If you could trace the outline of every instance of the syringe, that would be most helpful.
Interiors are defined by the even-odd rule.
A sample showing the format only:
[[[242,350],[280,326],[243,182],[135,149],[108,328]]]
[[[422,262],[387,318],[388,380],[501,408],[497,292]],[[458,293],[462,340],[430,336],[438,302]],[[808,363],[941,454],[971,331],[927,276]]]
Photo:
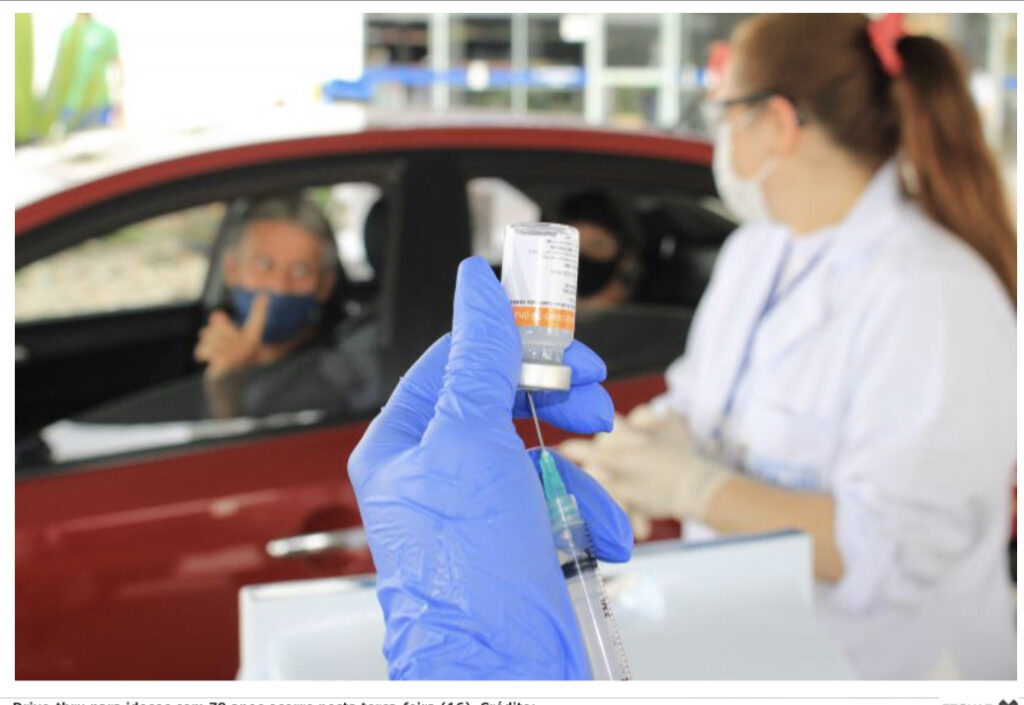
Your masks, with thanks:
[[[541,449],[540,460],[542,484],[553,529],[557,553],[588,656],[592,680],[630,680],[630,675],[625,653],[613,616],[589,533],[579,511],[575,497],[567,492],[553,458],[544,445],[532,393],[526,392]]]

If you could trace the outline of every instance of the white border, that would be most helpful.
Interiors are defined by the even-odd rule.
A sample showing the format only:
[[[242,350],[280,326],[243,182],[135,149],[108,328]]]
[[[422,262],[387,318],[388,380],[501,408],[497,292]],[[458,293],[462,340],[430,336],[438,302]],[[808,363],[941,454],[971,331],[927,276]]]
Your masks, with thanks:
[[[441,699],[455,701],[478,698],[507,703],[514,699],[546,703],[574,697],[577,702],[624,702],[635,699],[680,700],[684,702],[772,701],[833,702],[877,698],[887,702],[990,704],[1016,699],[1024,704],[1024,691],[1018,682],[786,682],[723,682],[719,681],[602,683],[531,682],[452,683],[312,682],[137,682],[13,681],[13,462],[9,459],[11,479],[0,490],[6,517],[0,536],[1,565],[9,566],[6,580],[0,580],[0,605],[5,619],[0,624],[0,696],[39,704],[57,699],[86,703],[90,701],[123,702],[149,697],[164,704],[239,699],[246,702],[267,703],[296,700],[326,704],[385,698],[391,701]],[[345,2],[345,9],[366,12],[484,12],[612,12],[624,9],[634,12],[707,12],[806,11],[822,8],[819,3],[781,2],[648,2],[510,2],[501,0],[484,4],[477,2]],[[193,12],[197,22],[229,27],[235,13],[280,11],[280,3],[265,2],[238,4],[223,2],[183,3],[151,2],[137,4],[139,11],[155,15],[161,12]],[[1019,4],[1004,2],[870,2],[830,2],[828,9],[867,12],[905,11],[910,12],[1016,12]],[[3,422],[9,430],[13,425],[13,324],[6,328],[8,363],[2,368],[12,400],[3,406]],[[46,4],[47,11],[56,7],[72,13],[85,9],[100,12],[118,3],[96,2],[82,6],[63,2]],[[13,54],[9,48],[3,55],[2,73],[7,96],[13,93]],[[13,323],[13,276],[3,285],[8,320]],[[13,146],[8,147],[9,168],[2,175],[8,193],[13,193]],[[288,12],[315,12],[321,3],[288,2]],[[0,124],[10,136],[13,132],[12,109],[8,107]],[[6,271],[13,272],[13,246],[3,249]],[[44,3],[14,3],[12,10],[30,12]],[[13,459],[13,436],[4,434],[5,457]],[[4,16],[4,36],[12,36],[13,16]],[[1018,675],[1022,672],[1022,655],[1018,645]],[[680,635],[681,639],[696,638],[700,635]],[[1022,122],[1018,111],[1018,135]]]

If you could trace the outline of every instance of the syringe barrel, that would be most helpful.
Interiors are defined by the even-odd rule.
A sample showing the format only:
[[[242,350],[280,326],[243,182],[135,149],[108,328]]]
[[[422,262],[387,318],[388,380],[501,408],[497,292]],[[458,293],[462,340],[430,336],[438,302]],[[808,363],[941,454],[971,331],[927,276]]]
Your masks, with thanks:
[[[586,526],[580,519],[569,523],[555,524],[555,539],[558,556],[567,584],[569,594],[587,653],[592,680],[629,680],[630,676],[627,662]]]

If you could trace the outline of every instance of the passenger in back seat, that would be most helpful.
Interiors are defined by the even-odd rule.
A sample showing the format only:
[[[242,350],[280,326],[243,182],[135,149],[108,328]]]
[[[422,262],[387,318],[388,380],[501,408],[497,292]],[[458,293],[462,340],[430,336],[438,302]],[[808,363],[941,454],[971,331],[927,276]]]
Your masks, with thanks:
[[[579,274],[577,292],[580,311],[611,308],[629,300],[639,279],[639,262],[627,233],[625,220],[609,195],[599,190],[589,190],[571,194],[563,199],[557,210],[556,221],[578,228],[580,235]]]

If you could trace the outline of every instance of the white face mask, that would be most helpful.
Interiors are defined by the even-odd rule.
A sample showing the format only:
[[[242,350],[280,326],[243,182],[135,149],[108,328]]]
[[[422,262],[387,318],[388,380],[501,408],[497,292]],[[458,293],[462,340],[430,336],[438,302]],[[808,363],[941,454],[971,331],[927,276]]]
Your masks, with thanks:
[[[753,221],[765,221],[769,222],[773,220],[764,195],[763,183],[775,167],[775,158],[769,158],[753,176],[745,179],[737,175],[732,165],[732,126],[724,121],[717,128],[714,143],[712,168],[714,180],[720,196],[726,208],[742,222]]]

